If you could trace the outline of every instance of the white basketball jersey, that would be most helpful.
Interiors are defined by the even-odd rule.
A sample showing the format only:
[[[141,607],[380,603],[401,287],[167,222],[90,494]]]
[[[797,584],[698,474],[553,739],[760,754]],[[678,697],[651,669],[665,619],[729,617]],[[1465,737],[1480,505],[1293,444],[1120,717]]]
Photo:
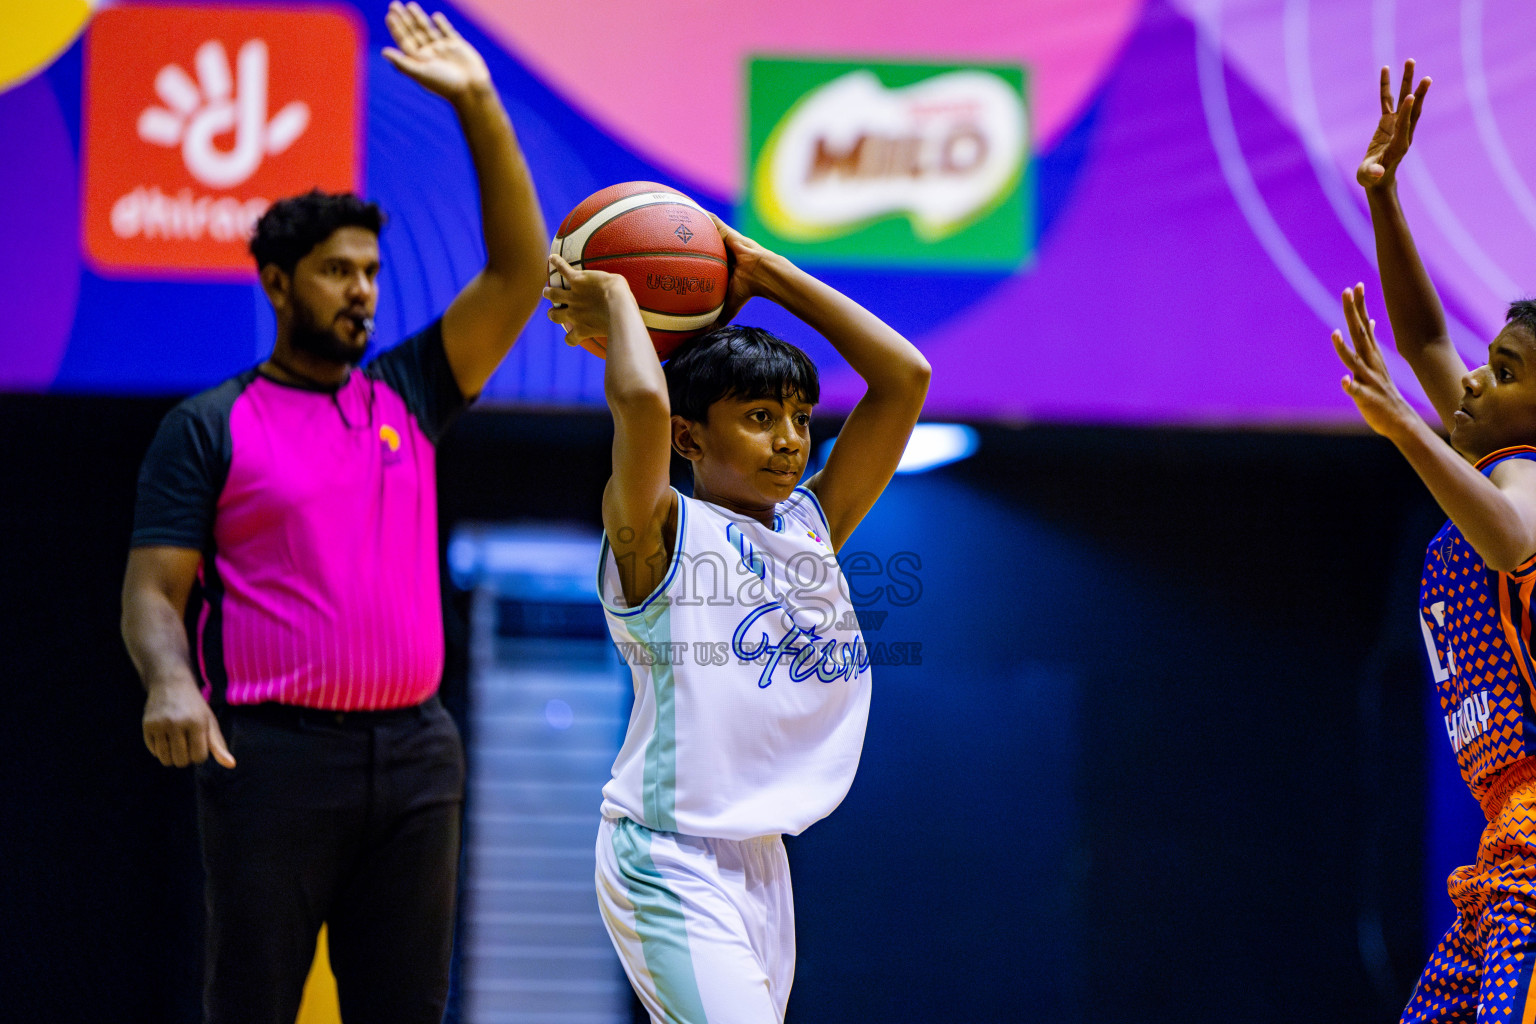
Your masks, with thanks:
[[[603,794],[603,815],[629,818],[654,830],[737,840],[772,834],[797,834],[835,809],[851,785],[862,747],[870,696],[869,658],[820,506],[810,491],[800,487],[775,510],[773,528],[705,502],[678,495],[677,534],[668,573],[655,591],[636,607],[627,608],[612,551],[605,537],[597,581],[611,635],[634,675],[635,699],[625,740]]]

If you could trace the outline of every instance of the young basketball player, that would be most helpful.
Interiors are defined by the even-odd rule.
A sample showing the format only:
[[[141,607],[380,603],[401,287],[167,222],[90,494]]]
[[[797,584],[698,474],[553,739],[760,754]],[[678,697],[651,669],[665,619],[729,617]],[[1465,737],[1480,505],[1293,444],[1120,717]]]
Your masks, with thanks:
[[[1405,1022],[1529,1022],[1536,1014],[1531,982],[1536,950],[1536,747],[1525,749],[1535,731],[1531,622],[1536,610],[1536,345],[1536,302],[1515,302],[1508,310],[1505,325],[1489,346],[1489,363],[1469,372],[1449,339],[1439,299],[1416,252],[1395,192],[1395,172],[1410,143],[1430,80],[1412,86],[1414,63],[1408,61],[1394,111],[1389,70],[1381,70],[1382,119],[1357,175],[1368,194],[1386,303],[1398,350],[1413,369],[1451,438],[1449,447],[1403,400],[1389,377],[1358,285],[1342,297],[1352,348],[1334,331],[1333,342],[1348,371],[1342,384],[1370,426],[1398,446],[1450,519],[1429,546],[1421,586],[1419,614],[1447,730],[1465,780],[1489,820],[1474,864],[1456,869],[1447,883],[1457,916],[1432,956],[1401,1019]]]
[[[662,369],[624,278],[549,261],[570,287],[545,289],[571,341],[606,336],[605,394],[614,419],[613,472],[603,495],[604,542],[598,581],[611,632],[631,662],[636,695],[627,735],[605,789],[597,850],[597,889],[605,923],[641,1001],[658,1022],[782,1022],[794,968],[793,908],[782,834],[797,834],[836,808],[848,790],[860,756],[870,694],[870,663],[835,555],[890,481],[924,402],[931,369],[914,346],[858,304],[717,221],[734,266],[722,323],[754,295],[776,302],[827,338],[867,384],[867,392],[848,417],[823,470],[801,483],[810,453],[809,421],[819,393],[816,369],[802,351],[758,328],[727,326],[685,343]],[[693,463],[693,497],[684,497],[668,485],[672,451]]]

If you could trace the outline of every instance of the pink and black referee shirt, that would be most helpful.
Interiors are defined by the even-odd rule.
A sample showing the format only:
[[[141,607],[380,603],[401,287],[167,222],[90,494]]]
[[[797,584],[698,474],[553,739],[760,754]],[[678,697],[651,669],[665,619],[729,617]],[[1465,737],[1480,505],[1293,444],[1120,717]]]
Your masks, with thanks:
[[[199,575],[205,599],[196,627],[195,658],[207,695],[215,705],[271,702],[333,710],[387,709],[417,704],[434,694],[440,683],[444,650],[437,544],[435,445],[466,404],[446,360],[439,321],[373,360],[337,388],[323,390],[276,381],[252,369],[183,402],[165,416],[140,473],[132,545],[189,547],[203,554]]]

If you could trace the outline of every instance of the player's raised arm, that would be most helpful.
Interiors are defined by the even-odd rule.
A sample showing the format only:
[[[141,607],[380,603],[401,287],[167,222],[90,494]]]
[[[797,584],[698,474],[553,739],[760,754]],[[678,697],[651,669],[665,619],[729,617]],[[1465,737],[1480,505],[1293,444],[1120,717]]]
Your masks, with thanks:
[[[511,125],[483,59],[440,13],[428,17],[418,4],[392,3],[385,20],[399,49],[385,48],[384,55],[397,69],[452,104],[464,133],[478,180],[487,264],[451,303],[443,318],[443,339],[448,359],[461,392],[470,397],[477,395],[510,348],[538,302],[543,281],[547,233],[532,181]]]
[[[1380,79],[1381,118],[1356,177],[1365,189],[1373,222],[1380,275],[1388,314],[1398,351],[1410,364],[1447,431],[1453,427],[1452,419],[1461,395],[1460,378],[1467,368],[1449,339],[1444,313],[1437,293],[1420,258],[1398,200],[1396,172],[1411,143],[1431,80],[1426,77],[1413,86],[1414,61],[1408,60],[1394,105],[1390,69],[1382,67]]]
[[[815,493],[828,521],[833,549],[840,549],[892,478],[924,403],[931,374],[929,363],[909,341],[862,306],[716,219],[732,263],[732,279],[721,322],[729,320],[752,295],[776,302],[825,337],[866,383],[867,391],[849,415],[824,468],[804,484]]]
[[[596,271],[577,270],[559,256],[548,256],[549,269],[562,277],[568,287],[547,287],[543,294],[556,306],[549,311],[550,319],[567,327],[567,343],[595,337],[606,338],[604,392],[614,423],[611,475],[603,496],[603,524],[617,563],[626,600],[631,606],[641,603],[663,580],[670,559],[675,498],[670,486],[671,418],[666,379],[638,306],[623,276]]]
[[[1371,428],[1394,443],[1426,485],[1437,502],[1486,564],[1498,571],[1511,571],[1536,553],[1536,462],[1511,459],[1496,465],[1487,478],[1431,429],[1401,396],[1390,377],[1365,306],[1363,284],[1343,292],[1344,314],[1353,345],[1346,345],[1339,330],[1331,336],[1336,351],[1349,372],[1341,382]],[[1476,372],[1487,373],[1487,366]]]

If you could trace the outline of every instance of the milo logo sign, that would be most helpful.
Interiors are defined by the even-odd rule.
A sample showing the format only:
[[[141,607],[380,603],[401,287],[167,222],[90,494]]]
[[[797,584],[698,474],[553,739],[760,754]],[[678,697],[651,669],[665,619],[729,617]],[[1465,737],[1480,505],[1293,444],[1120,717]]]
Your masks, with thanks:
[[[1034,250],[1034,208],[1029,169],[1029,120],[1023,69],[1016,67],[852,63],[756,59],[749,65],[749,180],[743,230],[792,256],[823,262],[1009,269],[1017,268]]]

